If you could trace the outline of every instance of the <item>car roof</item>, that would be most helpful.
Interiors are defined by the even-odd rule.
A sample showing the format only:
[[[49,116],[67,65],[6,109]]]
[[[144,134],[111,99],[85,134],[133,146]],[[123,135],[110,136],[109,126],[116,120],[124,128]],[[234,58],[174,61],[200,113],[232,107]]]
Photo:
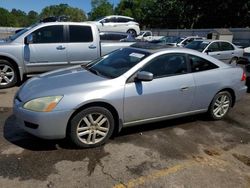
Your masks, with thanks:
[[[229,41],[223,40],[207,39],[196,39],[198,40],[194,40],[197,41],[210,42],[210,43],[213,42],[226,42],[231,43]]]
[[[220,61],[219,60],[212,57],[204,53],[202,53],[198,51],[182,47],[174,47],[167,45],[155,45],[148,46],[149,44],[144,43],[140,42],[134,44],[129,47],[128,48],[140,50],[151,54],[159,53],[163,52],[176,53],[182,53],[189,54],[204,58],[205,59],[214,63],[220,67],[228,67],[229,65]]]
[[[113,17],[117,17],[126,18],[134,20],[134,18],[126,16],[118,15],[111,15],[104,17],[106,18]]]

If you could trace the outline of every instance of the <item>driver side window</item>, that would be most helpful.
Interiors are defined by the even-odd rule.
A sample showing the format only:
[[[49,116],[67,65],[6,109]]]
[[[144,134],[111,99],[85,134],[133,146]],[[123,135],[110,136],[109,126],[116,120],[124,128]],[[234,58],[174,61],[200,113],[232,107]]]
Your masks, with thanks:
[[[62,25],[59,25],[55,26],[48,26],[41,28],[37,30],[32,33],[33,41],[34,44],[45,43],[59,43],[63,42],[63,27]]]
[[[166,54],[168,55],[163,55],[159,57],[157,57],[147,64],[141,71],[145,71],[150,72],[154,75],[154,78],[158,78],[175,75],[183,74],[187,73],[187,65],[186,58],[184,54]]]

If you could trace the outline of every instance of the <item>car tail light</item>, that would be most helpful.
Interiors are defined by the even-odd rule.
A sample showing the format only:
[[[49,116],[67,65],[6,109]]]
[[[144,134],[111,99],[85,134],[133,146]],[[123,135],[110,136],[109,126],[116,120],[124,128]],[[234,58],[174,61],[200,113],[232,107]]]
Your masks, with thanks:
[[[246,73],[243,71],[241,79],[241,81],[246,81]]]

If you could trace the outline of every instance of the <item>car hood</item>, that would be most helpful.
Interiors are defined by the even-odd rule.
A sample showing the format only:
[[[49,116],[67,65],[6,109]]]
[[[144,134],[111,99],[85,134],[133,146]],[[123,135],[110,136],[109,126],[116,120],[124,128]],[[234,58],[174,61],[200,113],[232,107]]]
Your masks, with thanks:
[[[67,68],[42,74],[29,80],[25,83],[21,87],[18,93],[18,98],[22,101],[28,101],[28,100],[40,97],[58,95],[64,95],[73,92],[80,92],[88,89],[94,87],[101,86],[95,83],[105,81],[108,79],[96,75],[86,70],[80,66],[75,67]]]

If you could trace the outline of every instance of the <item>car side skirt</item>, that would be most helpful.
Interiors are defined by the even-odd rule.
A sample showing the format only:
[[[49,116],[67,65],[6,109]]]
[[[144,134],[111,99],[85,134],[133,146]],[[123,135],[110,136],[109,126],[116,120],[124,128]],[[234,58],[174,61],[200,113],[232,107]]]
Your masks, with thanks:
[[[185,116],[197,114],[207,112],[207,109],[203,109],[199,110],[191,111],[188,112],[173,114],[165,116],[151,118],[147,119],[139,120],[123,123],[123,127],[128,127],[137,125],[142,124],[151,123],[165,120],[172,119],[180,117],[184,117]]]

